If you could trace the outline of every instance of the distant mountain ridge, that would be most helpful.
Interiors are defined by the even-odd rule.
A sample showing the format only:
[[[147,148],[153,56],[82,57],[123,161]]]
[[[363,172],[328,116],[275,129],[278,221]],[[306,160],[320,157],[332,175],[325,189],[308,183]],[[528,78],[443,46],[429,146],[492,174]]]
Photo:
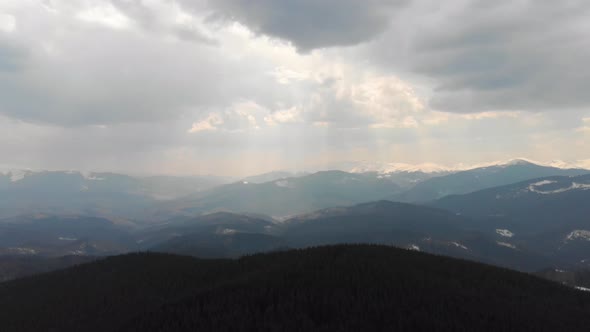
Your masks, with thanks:
[[[263,218],[224,212],[219,212],[195,217],[177,218],[160,225],[155,225],[143,229],[135,234],[137,241],[142,249],[150,249],[168,241],[174,240],[178,243],[176,239],[195,234],[202,234],[214,236],[221,240],[225,236],[229,239],[233,235],[237,233],[264,234],[275,224],[273,222]]]
[[[241,180],[243,182],[254,183],[258,184],[288,178],[293,178],[305,176],[311,174],[307,172],[299,172],[277,171],[272,171],[274,172],[269,172],[261,174],[246,177]]]
[[[119,225],[108,219],[86,216],[65,216],[36,215],[32,216],[21,216],[14,218],[0,220],[0,255],[57,257],[71,255],[82,255],[86,256],[99,255],[111,255],[136,250],[136,244],[127,225]]]
[[[505,236],[503,242],[526,246],[537,251],[552,255],[560,260],[588,267],[590,262],[590,180],[590,174],[578,176],[555,176],[535,179],[487,189],[467,194],[447,196],[431,203],[432,206],[445,209],[466,216],[478,219],[477,227],[481,230],[491,232],[495,229]]]
[[[233,257],[258,252],[278,250],[285,248],[302,248],[319,245],[349,243],[368,243],[392,245],[411,249],[480,261],[527,271],[536,271],[559,263],[548,259],[541,254],[519,249],[510,248],[497,242],[499,237],[495,232],[479,231],[472,219],[441,209],[387,201],[378,201],[351,206],[325,209],[297,216],[281,222],[270,221],[229,213],[217,213],[170,222],[138,234],[142,248],[176,254],[187,254],[199,257]]]
[[[323,171],[299,177],[281,179],[263,183],[250,183],[246,181],[242,181],[222,186],[161,205],[161,210],[176,213],[192,215],[210,213],[220,211],[229,211],[237,213],[260,213],[284,219],[291,216],[324,208],[336,206],[349,205],[367,201],[377,200],[401,191],[401,187],[386,177],[371,173],[357,174],[340,171]]]
[[[577,175],[590,172],[582,169],[565,169],[536,165],[524,160],[515,160],[505,164],[456,172],[438,172],[430,173],[406,167],[390,172],[375,171],[363,172],[323,171],[310,174],[278,171],[245,178],[237,182],[226,184],[227,178],[211,177],[185,177],[163,176],[137,177],[113,173],[88,173],[73,171],[37,171],[25,170],[0,173],[0,218],[32,213],[69,214],[81,214],[149,221],[161,221],[177,215],[190,215],[223,211],[243,213],[260,213],[282,218],[333,206],[349,205],[383,199],[407,202],[427,202],[446,195],[467,193],[499,185],[507,184],[538,177],[557,175]],[[171,204],[160,204],[161,201],[171,201]]]
[[[535,252],[524,247],[516,249],[504,245],[497,233],[479,229],[476,220],[446,210],[410,204],[385,201],[378,201],[347,207],[327,209],[295,217],[280,225],[285,229],[280,233],[292,247],[304,247],[318,245],[346,243],[368,243],[385,244],[488,263],[526,271],[533,271],[560,263],[558,260],[549,259],[543,253]]]
[[[392,196],[389,199],[396,201],[411,202],[426,202],[435,200],[448,195],[464,194],[488,188],[500,186],[531,179],[549,176],[576,176],[590,173],[590,171],[585,169],[564,169],[553,167],[542,166],[523,160],[514,160],[509,163],[472,169],[458,172],[443,176],[435,177],[421,182],[412,188],[404,192]]]
[[[451,195],[435,201],[431,205],[467,215],[478,216],[514,215],[516,213],[520,216],[535,214],[541,210],[555,209],[554,214],[559,209],[563,213],[570,212],[577,213],[575,218],[564,218],[564,221],[574,222],[583,218],[586,210],[590,212],[590,206],[586,204],[581,204],[586,198],[590,199],[590,174],[574,176],[557,176],[543,177],[490,188],[462,195]],[[550,217],[543,213],[537,216],[541,220]],[[537,226],[542,225],[537,222]]]
[[[133,176],[109,172],[52,171],[14,170],[0,172],[0,190],[8,190],[13,189],[20,190],[43,191],[53,190],[64,191],[90,191],[121,192],[152,197],[159,199],[171,199],[223,184],[227,179],[221,177],[207,176]]]
[[[417,173],[380,174],[327,171],[283,179],[281,173],[266,174],[261,178],[279,176],[276,180],[260,183],[251,183],[245,180],[197,192],[185,197],[164,202],[132,192],[138,188],[137,178],[107,173],[52,172],[28,174],[17,179],[6,176],[0,178],[0,212],[19,217],[0,220],[0,255],[39,255],[55,257],[62,255],[105,255],[138,250],[157,250],[208,257],[230,257],[282,248],[349,242],[381,243],[476,260],[523,270],[531,270],[553,266],[587,266],[590,262],[590,226],[587,221],[590,182],[589,175],[572,176],[589,171],[544,167],[524,161],[516,161],[509,164],[482,168],[424,179]],[[414,202],[430,201],[435,208],[383,201],[394,197]],[[174,188],[182,179],[152,178],[152,184],[162,181]],[[473,192],[463,196],[454,195],[432,201],[441,194],[440,188],[445,188],[445,194]],[[528,180],[540,174],[553,176]],[[511,182],[503,188],[494,185],[503,182]]]
[[[224,211],[239,213],[261,213],[283,219],[296,215],[329,207],[350,205],[384,199],[388,200],[415,203],[428,202],[447,195],[467,193],[496,186],[544,176],[561,175],[577,175],[590,173],[590,171],[581,169],[564,169],[542,166],[521,160],[515,160],[510,163],[447,174],[431,174],[416,172],[403,172],[383,174],[377,172],[353,173],[338,171],[324,171],[297,177],[283,178],[261,183],[254,183],[244,180],[185,197],[161,206],[161,211],[170,215],[179,214],[191,215]]]
[[[35,213],[66,214],[79,214],[136,219],[143,218],[145,209],[153,205],[156,201],[180,197],[216,186],[222,183],[221,179],[209,177],[177,177],[155,176],[142,178],[112,173],[82,173],[75,171],[23,171],[0,174],[0,218]]]
[[[359,162],[348,163],[344,168],[349,170],[354,173],[375,172],[384,174],[401,173],[405,172],[408,173],[418,172],[425,173],[441,174],[441,175],[485,167],[515,165],[521,163],[526,163],[535,164],[540,166],[567,169],[590,169],[590,160],[586,160],[572,163],[559,160],[554,160],[547,162],[541,162],[525,158],[516,158],[511,160],[489,162],[485,162],[469,164],[461,163],[451,166],[434,163],[420,163],[414,164],[399,162],[388,162],[384,163],[363,161]]]

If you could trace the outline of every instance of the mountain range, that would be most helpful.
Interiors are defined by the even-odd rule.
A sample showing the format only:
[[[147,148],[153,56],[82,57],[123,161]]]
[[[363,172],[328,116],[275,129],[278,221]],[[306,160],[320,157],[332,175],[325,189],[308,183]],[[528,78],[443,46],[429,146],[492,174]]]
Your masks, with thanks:
[[[409,187],[392,180],[387,174],[328,171],[283,178],[282,173],[262,175],[261,181],[278,176],[270,182],[250,183],[247,179],[196,192],[184,197],[162,201],[130,190],[137,187],[138,179],[117,175],[83,175],[79,173],[48,173],[30,174],[18,179],[9,178],[0,192],[10,202],[12,195],[37,193],[40,200],[50,196],[49,202],[61,206],[44,213],[32,213],[0,219],[0,256],[12,257],[12,261],[34,257],[53,259],[68,255],[87,256],[104,256],[146,250],[213,258],[237,257],[254,253],[339,243],[366,243],[383,244],[473,260],[525,271],[535,271],[547,268],[578,269],[590,267],[590,227],[586,202],[590,199],[590,175],[577,175],[589,171],[546,167],[517,160],[509,164],[493,166],[422,179]],[[100,213],[90,208],[74,209],[80,201],[102,206]],[[443,187],[453,194],[433,200],[433,193]],[[44,209],[32,199],[24,202],[34,211]],[[393,197],[416,198],[413,203],[393,202]],[[132,218],[117,210],[117,206],[138,213]],[[80,184],[89,183],[88,191],[79,191]],[[129,197],[141,197],[140,203],[134,205]],[[410,173],[396,173],[409,178]],[[10,277],[20,274],[6,272]],[[64,211],[79,211],[64,215]],[[102,201],[97,197],[109,197]],[[506,182],[511,184],[494,186]]]
[[[229,211],[239,213],[260,213],[283,219],[295,215],[329,207],[350,205],[382,199],[414,203],[421,203],[431,201],[447,195],[468,193],[492,187],[540,177],[560,175],[565,176],[586,174],[590,171],[582,169],[565,169],[536,165],[520,159],[507,164],[474,169],[443,175],[436,175],[423,173],[401,172],[390,174],[382,174],[374,172],[362,173],[351,173],[340,171],[324,171],[298,177],[280,179],[262,183],[253,183],[242,181],[218,187],[163,204],[160,211],[167,211],[171,214],[190,215],[220,211]]]
[[[158,201],[176,198],[211,188],[224,183],[226,179],[215,177],[179,177],[165,176],[135,177],[121,174],[109,173],[82,173],[74,171],[11,171],[4,173],[0,173],[0,218],[36,213],[69,214],[81,214],[134,219],[145,216],[144,210]]]
[[[227,183],[231,179],[215,177],[176,177],[166,176],[136,177],[112,173],[83,173],[72,171],[44,171],[40,172],[24,171],[12,171],[0,174],[0,218],[35,213],[92,215],[110,218],[122,218],[142,222],[161,221],[174,217],[224,211],[240,213],[259,213],[283,219],[299,214],[330,207],[356,204],[382,199],[418,203],[431,201],[447,195],[468,193],[487,188],[545,176],[565,176],[587,174],[587,169],[564,169],[538,165],[522,160],[516,160],[505,164],[454,172],[430,172],[402,169],[392,172],[363,172],[325,171],[314,173],[273,172],[245,178],[237,182]]]
[[[539,252],[556,257],[561,261],[568,261],[572,264],[582,264],[587,266],[590,261],[590,225],[589,221],[590,209],[590,175],[569,177],[546,177],[488,189],[469,194],[449,196],[432,203],[432,206],[445,209],[478,220],[477,229],[486,232],[496,232],[503,237],[505,242],[517,247],[525,246]]]
[[[338,171],[324,171],[301,177],[287,178],[258,184],[242,181],[222,186],[200,193],[166,203],[164,209],[172,210],[178,213],[191,215],[221,211],[260,213],[280,218],[285,218],[297,214],[333,206],[348,205],[366,201],[376,200],[400,191],[400,187],[386,178],[370,174],[357,174]]]
[[[459,194],[464,194],[488,188],[505,185],[526,180],[551,176],[573,176],[586,174],[590,171],[583,169],[566,169],[537,165],[524,160],[514,160],[506,164],[483,167],[458,172],[444,176],[436,177],[417,184],[412,188],[408,190],[390,197],[390,199],[397,201],[412,202],[426,202],[441,198],[445,196]]]

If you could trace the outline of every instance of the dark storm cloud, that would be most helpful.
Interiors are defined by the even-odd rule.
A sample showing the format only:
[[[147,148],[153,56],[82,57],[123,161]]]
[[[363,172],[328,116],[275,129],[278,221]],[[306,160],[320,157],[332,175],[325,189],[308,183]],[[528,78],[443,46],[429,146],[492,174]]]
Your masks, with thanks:
[[[590,2],[579,0],[564,1],[459,1],[433,5],[428,12],[422,8],[406,13],[405,20],[394,27],[375,45],[374,53],[381,62],[418,73],[431,79],[434,91],[430,104],[433,108],[444,111],[465,113],[493,110],[515,110],[538,111],[572,109],[590,106],[590,94],[586,93],[590,82],[590,66],[586,63],[590,57]],[[391,60],[399,50],[398,46],[403,39],[407,48],[401,57]]]
[[[249,27],[252,31],[292,42],[299,51],[305,52],[318,48],[355,45],[370,40],[385,30],[389,24],[395,10],[402,6],[409,1],[403,0],[263,0],[258,1],[238,0],[210,0],[207,5],[216,12],[213,17],[224,20],[235,20]],[[194,7],[194,2],[186,0],[182,3],[187,7]]]
[[[238,21],[257,33],[289,41],[301,52],[327,47],[356,45],[377,38],[373,51],[377,59],[398,70],[416,73],[429,78],[433,89],[430,105],[437,110],[464,113],[501,110],[545,111],[582,108],[590,105],[590,94],[586,92],[590,79],[590,66],[585,64],[590,57],[590,2],[584,0],[544,1],[521,0],[509,1],[456,0],[443,2],[428,0],[398,1],[266,0],[253,2],[244,0],[217,0],[207,2],[208,9],[213,11],[213,17],[225,21]],[[201,2],[181,1],[185,7],[203,9]]]

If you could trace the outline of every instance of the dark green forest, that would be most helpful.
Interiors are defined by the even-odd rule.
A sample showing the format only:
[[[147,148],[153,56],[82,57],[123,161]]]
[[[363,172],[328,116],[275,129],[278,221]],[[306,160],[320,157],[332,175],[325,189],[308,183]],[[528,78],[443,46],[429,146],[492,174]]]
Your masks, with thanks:
[[[378,245],[338,245],[254,255],[234,260],[206,260],[168,254],[140,253],[112,257],[54,272],[25,278],[0,284],[0,320],[4,331],[303,331],[587,331],[590,324],[590,294],[525,274],[482,264]]]

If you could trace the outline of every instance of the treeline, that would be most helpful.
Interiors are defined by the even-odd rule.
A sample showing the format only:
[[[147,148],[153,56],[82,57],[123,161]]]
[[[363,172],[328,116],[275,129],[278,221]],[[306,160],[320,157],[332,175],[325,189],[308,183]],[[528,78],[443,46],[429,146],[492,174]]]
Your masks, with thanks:
[[[201,260],[180,256],[144,253],[114,257],[61,271],[0,284],[0,319],[2,331],[306,331],[586,331],[590,323],[590,295],[561,285],[525,274],[475,263],[377,245],[339,245],[250,256],[235,260]]]
[[[586,269],[570,270],[550,269],[545,269],[534,274],[543,278],[574,287],[575,286],[589,288],[590,290],[590,270]]]
[[[590,288],[590,270],[580,270],[575,272],[575,285],[584,287],[589,288]]]
[[[0,282],[2,282],[35,274],[62,269],[74,265],[93,261],[99,258],[90,256],[74,256],[74,255],[55,258],[51,258],[33,255],[34,256],[20,255],[0,255]]]

